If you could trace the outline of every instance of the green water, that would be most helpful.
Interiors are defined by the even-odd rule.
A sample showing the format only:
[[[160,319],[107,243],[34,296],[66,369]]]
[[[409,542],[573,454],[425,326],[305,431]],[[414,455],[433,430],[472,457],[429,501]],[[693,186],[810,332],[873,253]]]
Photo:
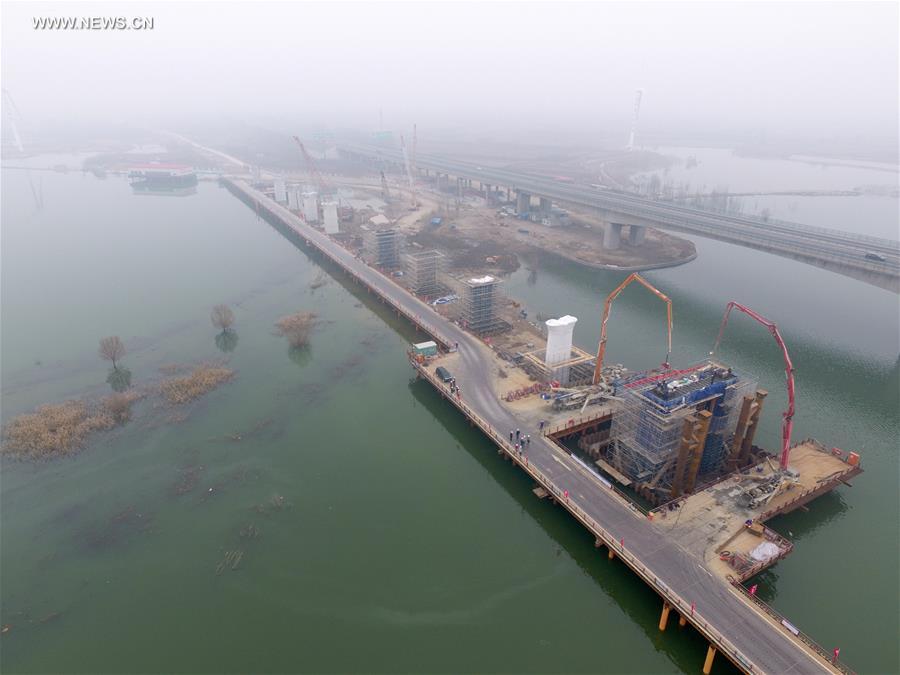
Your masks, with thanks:
[[[134,196],[123,180],[56,174],[43,176],[44,209],[36,213],[24,173],[4,170],[2,216],[2,386],[4,419],[45,402],[106,393],[106,365],[95,355],[98,337],[119,333],[130,351],[124,360],[137,387],[157,380],[159,366],[227,358],[235,380],[179,411],[181,422],[154,398],[138,404],[132,424],[106,435],[73,458],[37,466],[5,462],[0,473],[0,621],[13,627],[1,638],[0,667],[5,672],[698,672],[706,646],[688,630],[659,633],[657,597],[621,566],[598,554],[586,533],[559,510],[533,498],[529,481],[498,458],[492,447],[424,384],[412,382],[403,351],[415,334],[365,295],[334,280],[313,291],[320,268],[231,195],[210,182],[188,197]],[[786,261],[779,281],[754,290],[741,273],[716,282],[718,270],[738,267],[717,249],[697,264],[653,274],[676,302],[676,363],[703,355],[733,282],[741,298],[782,321],[797,364],[801,399],[796,433],[862,452],[867,471],[854,486],[815,503],[811,511],[775,522],[798,542],[794,554],[760,579],[761,594],[828,646],[838,645],[853,667],[872,672],[897,671],[897,374],[896,297]],[[579,315],[577,338],[586,347],[594,340],[602,296],[621,279],[544,262],[534,275],[523,268],[507,284],[532,310]],[[623,295],[610,330],[609,358],[650,366],[662,342],[659,307],[636,292]],[[762,441],[775,444],[781,380],[773,344],[739,323],[724,347],[772,391]],[[308,350],[293,354],[271,326],[280,315],[303,309],[322,318]],[[208,310],[220,301],[233,304],[239,343],[229,355],[217,350]],[[239,569],[214,573],[226,550],[244,550]],[[199,477],[193,489],[177,494],[190,472]],[[241,528],[257,526],[258,538],[240,538]],[[731,672],[723,658],[714,672]]]

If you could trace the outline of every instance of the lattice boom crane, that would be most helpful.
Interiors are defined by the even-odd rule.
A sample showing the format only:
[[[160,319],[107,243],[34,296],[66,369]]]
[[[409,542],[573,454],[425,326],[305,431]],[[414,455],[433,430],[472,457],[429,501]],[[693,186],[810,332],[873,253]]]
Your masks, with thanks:
[[[305,161],[310,178],[315,183],[321,197],[330,195],[335,191],[325,181],[318,169],[313,159],[297,135],[292,137],[298,146]]]

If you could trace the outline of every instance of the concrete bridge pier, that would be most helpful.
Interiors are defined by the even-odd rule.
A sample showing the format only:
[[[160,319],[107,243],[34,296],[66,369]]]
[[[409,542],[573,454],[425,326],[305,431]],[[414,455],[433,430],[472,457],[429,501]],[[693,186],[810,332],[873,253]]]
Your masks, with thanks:
[[[643,226],[631,225],[629,229],[629,243],[633,246],[640,246],[645,241],[646,231],[647,228]]]
[[[671,609],[671,605],[669,603],[664,601],[661,615],[659,623],[659,631],[666,631],[667,623]]]
[[[551,215],[552,203],[551,199],[540,197],[540,209],[541,213],[548,216]]]
[[[704,663],[702,671],[704,675],[710,675],[711,669],[712,669],[713,661],[717,651],[715,647],[711,643],[708,648],[707,654]]]
[[[620,249],[621,239],[622,224],[613,223],[609,222],[604,225],[604,229],[602,245],[604,250],[616,250]]]
[[[516,209],[517,213],[525,213],[530,211],[531,207],[531,195],[528,193],[522,191],[518,191],[517,196],[517,204]]]
[[[436,175],[436,180],[437,188],[439,192],[444,191],[447,189],[449,182],[449,175],[438,172]]]

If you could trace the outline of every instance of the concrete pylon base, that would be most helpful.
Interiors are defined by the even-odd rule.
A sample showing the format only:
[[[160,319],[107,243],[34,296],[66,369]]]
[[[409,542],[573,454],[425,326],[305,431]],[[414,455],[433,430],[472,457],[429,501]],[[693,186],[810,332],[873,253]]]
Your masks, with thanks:
[[[619,250],[621,243],[621,237],[622,225],[615,223],[607,223],[604,227],[603,240],[602,244],[604,250]]]

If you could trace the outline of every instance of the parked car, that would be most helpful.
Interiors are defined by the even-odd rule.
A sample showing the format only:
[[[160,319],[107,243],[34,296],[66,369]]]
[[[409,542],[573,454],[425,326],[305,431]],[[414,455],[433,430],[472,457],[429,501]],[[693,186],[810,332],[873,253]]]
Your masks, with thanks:
[[[453,378],[449,371],[445,368],[441,366],[438,366],[435,371],[436,375],[445,383],[450,382]]]

